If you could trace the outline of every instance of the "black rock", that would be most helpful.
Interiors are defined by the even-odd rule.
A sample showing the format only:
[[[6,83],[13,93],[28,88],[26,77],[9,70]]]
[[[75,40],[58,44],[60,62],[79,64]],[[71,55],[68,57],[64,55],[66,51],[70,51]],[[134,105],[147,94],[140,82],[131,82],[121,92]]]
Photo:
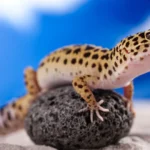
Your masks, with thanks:
[[[90,121],[90,115],[89,111],[82,113],[78,113],[79,110],[87,106],[85,101],[77,94],[71,86],[66,86],[49,91],[38,97],[34,104],[31,107],[27,116],[25,120],[25,128],[32,141],[39,145],[44,145],[51,146],[60,150],[67,149],[71,150],[76,149],[94,149],[99,148],[113,144],[117,143],[120,139],[128,134],[132,125],[133,121],[133,115],[126,107],[126,103],[120,95],[112,91],[108,90],[94,90],[93,92],[97,101],[103,99],[104,103],[101,105],[105,108],[109,108],[110,112],[100,112],[104,119],[103,122],[98,119],[95,114],[94,119],[95,120],[92,124]]]

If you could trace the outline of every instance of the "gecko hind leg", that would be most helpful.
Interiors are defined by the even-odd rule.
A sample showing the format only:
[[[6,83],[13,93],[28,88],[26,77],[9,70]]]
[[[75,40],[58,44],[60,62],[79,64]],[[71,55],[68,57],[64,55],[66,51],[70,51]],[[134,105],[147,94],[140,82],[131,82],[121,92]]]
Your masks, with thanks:
[[[97,84],[98,83],[97,80],[98,80],[97,77],[95,77],[87,75],[88,76],[79,77],[75,77],[72,82],[73,86],[75,90],[87,103],[87,107],[80,110],[78,111],[81,112],[85,111],[90,110],[90,118],[91,122],[93,122],[93,118],[94,112],[95,111],[97,117],[102,121],[104,120],[102,116],[101,116],[99,111],[108,112],[109,112],[109,109],[104,108],[100,105],[105,101],[101,100],[98,103],[96,100],[92,92],[89,87],[93,85],[93,83]]]
[[[41,90],[38,84],[36,75],[36,71],[34,71],[32,67],[27,67],[24,71],[24,77],[26,88],[28,93],[32,95],[37,95]]]

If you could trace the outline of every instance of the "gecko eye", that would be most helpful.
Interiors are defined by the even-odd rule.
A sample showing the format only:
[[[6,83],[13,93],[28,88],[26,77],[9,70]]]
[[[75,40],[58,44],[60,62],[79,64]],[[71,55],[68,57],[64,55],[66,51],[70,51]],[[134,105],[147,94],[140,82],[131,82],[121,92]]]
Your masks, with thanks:
[[[147,33],[146,34],[146,38],[150,40],[150,32],[149,32]]]

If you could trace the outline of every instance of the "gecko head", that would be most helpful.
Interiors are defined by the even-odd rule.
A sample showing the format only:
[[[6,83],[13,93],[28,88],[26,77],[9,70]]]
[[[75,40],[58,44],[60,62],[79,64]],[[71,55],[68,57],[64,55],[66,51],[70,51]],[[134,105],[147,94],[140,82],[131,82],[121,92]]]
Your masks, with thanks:
[[[138,61],[139,60],[144,59],[142,58],[149,56],[150,58],[150,29],[143,32],[140,32],[130,36],[122,40],[117,46],[118,46],[118,50],[120,53],[120,55],[125,55],[132,60]]]

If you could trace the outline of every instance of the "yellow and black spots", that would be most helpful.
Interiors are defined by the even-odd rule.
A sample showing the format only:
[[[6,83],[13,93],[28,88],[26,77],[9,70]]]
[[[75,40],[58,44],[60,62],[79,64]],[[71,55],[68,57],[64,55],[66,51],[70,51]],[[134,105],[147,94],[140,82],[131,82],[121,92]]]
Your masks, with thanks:
[[[99,54],[101,51],[99,50],[103,49],[101,47],[97,47],[93,45],[89,45],[86,44],[82,45],[75,45],[67,46],[63,48],[57,50],[57,53],[53,53],[48,56],[40,63],[40,67],[46,66],[45,65],[49,62],[47,61],[48,59],[50,63],[56,63],[54,64],[61,63],[65,65],[72,64],[76,64],[78,62],[79,64],[83,64],[84,59],[89,59],[94,60],[99,58]],[[104,51],[105,53],[105,50]]]
[[[25,96],[21,97],[16,101],[11,104],[11,106],[15,109],[17,117],[18,115],[19,117],[20,118],[25,118],[23,117],[27,114],[28,110],[28,109],[34,100],[36,100],[36,95],[26,94]]]
[[[38,80],[39,82],[39,86],[43,88],[45,84],[48,84],[43,80],[47,80],[46,77],[50,77],[49,78],[50,81],[51,79],[50,78],[55,78],[59,79],[72,81],[72,78],[79,75],[92,74],[90,75],[102,73],[101,74],[102,77],[103,75],[103,70],[105,70],[103,66],[103,63],[107,61],[108,63],[109,53],[110,53],[108,49],[104,49],[101,47],[96,46],[92,45],[85,44],[83,45],[75,45],[67,46],[63,48],[57,50],[56,53],[52,53],[42,60],[41,64],[37,71]],[[100,59],[104,57],[104,60]],[[54,82],[54,81],[55,80],[51,81]]]
[[[139,57],[144,55],[146,54],[143,54],[148,52],[148,48],[150,47],[150,30],[148,30],[144,32],[140,32],[134,35],[128,37],[124,39],[119,43],[118,44],[116,47],[118,47],[118,50],[121,51],[123,51],[121,52],[129,55],[129,56],[137,59],[137,56],[139,56]]]
[[[110,57],[108,53],[106,54],[105,54],[101,56],[101,60],[109,60]]]
[[[99,112],[99,110],[106,112],[110,111],[109,110],[104,108],[100,106],[103,102],[101,100],[100,103],[96,102],[95,98],[91,90],[91,88],[96,88],[97,84],[99,83],[100,77],[96,77],[89,75],[84,75],[86,76],[79,77],[75,77],[73,80],[72,84],[76,92],[86,101],[87,105],[87,107],[82,109],[81,111],[85,111],[89,109],[90,111],[90,118],[92,123],[93,121],[93,112],[95,111],[98,118],[102,121],[103,121],[103,119]]]
[[[0,134],[7,134],[19,129],[19,128],[23,128],[24,122],[24,120],[28,112],[28,110],[32,103],[36,98],[36,97],[29,94],[26,95],[17,99],[13,102],[4,107],[5,108],[0,109]]]
[[[104,64],[104,68],[107,69],[108,67],[108,63],[106,61]]]
[[[123,60],[126,61],[127,61],[127,59],[126,55],[123,55]]]
[[[32,95],[35,95],[40,92],[40,88],[37,81],[36,72],[30,67],[29,67],[25,69],[24,72],[24,78],[27,91],[29,93]]]

